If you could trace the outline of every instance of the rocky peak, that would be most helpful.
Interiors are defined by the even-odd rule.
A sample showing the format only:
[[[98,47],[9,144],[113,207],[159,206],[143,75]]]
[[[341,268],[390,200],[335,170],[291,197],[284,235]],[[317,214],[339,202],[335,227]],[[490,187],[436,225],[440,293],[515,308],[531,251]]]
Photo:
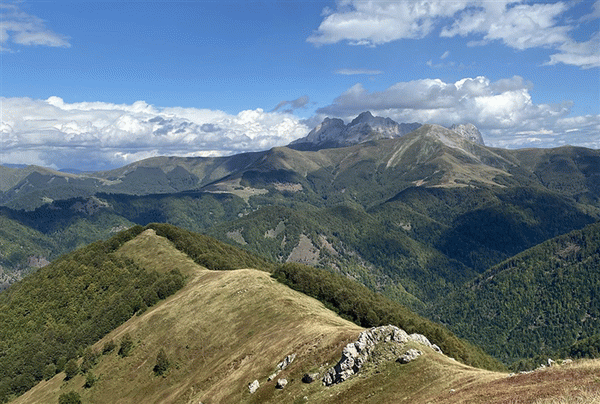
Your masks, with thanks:
[[[465,124],[458,124],[452,125],[449,129],[457,133],[468,140],[478,144],[484,145],[483,137],[479,131],[476,126],[470,123]]]
[[[370,111],[366,111],[360,114],[347,125],[340,119],[334,118],[326,118],[322,123],[318,125],[305,137],[292,142],[290,146],[295,148],[314,149],[341,147],[362,143],[367,141],[388,138],[395,138],[400,137],[420,127],[419,123],[400,124],[389,118],[378,117],[373,115]]]

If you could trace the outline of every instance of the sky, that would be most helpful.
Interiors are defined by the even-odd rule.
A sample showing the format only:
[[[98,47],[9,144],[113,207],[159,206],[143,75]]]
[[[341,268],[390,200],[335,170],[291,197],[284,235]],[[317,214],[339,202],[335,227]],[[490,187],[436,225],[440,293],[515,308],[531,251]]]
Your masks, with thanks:
[[[600,0],[553,1],[459,0],[404,1],[228,0],[170,1],[4,1],[0,4],[0,164],[34,164],[60,169],[105,170],[157,155],[198,156],[222,156],[285,145],[305,135],[327,116],[349,121],[365,110],[401,122],[417,122],[444,125],[472,123],[479,128],[487,145],[504,148],[578,146],[600,149]]]

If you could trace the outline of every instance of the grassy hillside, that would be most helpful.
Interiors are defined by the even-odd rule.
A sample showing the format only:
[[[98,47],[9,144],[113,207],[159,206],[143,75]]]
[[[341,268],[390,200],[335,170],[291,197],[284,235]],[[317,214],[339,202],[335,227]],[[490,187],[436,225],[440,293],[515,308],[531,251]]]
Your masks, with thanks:
[[[600,224],[596,223],[545,242],[497,265],[440,302],[434,308],[435,315],[459,335],[477,343],[494,356],[506,362],[538,355],[552,355],[559,350],[570,354],[567,348],[579,341],[596,335],[600,326],[600,299],[598,295],[600,288]],[[580,346],[575,348],[574,352],[586,349]]]
[[[115,351],[106,351],[87,372],[94,375],[94,382],[86,388],[87,375],[77,374],[65,381],[64,372],[42,382],[12,402],[17,403],[57,403],[59,395],[72,391],[80,395],[83,403],[228,403],[233,402],[256,403],[373,403],[410,401],[416,403],[439,402],[443,403],[480,402],[484,396],[487,403],[532,402],[533,398],[560,397],[564,394],[598,396],[597,375],[600,363],[588,362],[554,368],[534,374],[509,377],[505,374],[469,367],[413,342],[404,347],[423,350],[421,358],[405,366],[379,356],[356,376],[339,385],[324,387],[319,381],[309,384],[301,382],[304,373],[322,373],[339,359],[343,345],[355,339],[362,328],[337,316],[318,301],[291,289],[274,280],[267,272],[247,269],[228,271],[209,271],[199,266],[151,227],[121,246],[114,254],[122,259],[129,259],[150,271],[167,271],[176,267],[187,276],[186,285],[175,294],[124,323],[91,347],[99,353],[112,341],[118,344],[129,335],[133,344],[127,356],[121,356]],[[279,362],[289,354],[296,354],[296,359],[272,381],[267,381]],[[153,369],[162,350],[170,365],[162,375],[157,375]],[[247,385],[254,380],[261,382],[257,392],[250,395]],[[285,389],[275,389],[278,378],[285,378],[289,381]]]

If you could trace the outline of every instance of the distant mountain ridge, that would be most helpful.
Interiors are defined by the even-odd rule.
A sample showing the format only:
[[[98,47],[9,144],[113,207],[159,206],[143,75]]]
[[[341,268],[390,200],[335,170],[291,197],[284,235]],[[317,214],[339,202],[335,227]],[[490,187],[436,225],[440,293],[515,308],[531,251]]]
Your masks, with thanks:
[[[399,123],[387,117],[374,116],[369,110],[360,114],[347,125],[339,118],[325,118],[322,123],[318,125],[305,137],[293,141],[288,147],[300,150],[318,150],[326,148],[335,148],[351,146],[369,141],[384,139],[393,139],[402,137],[424,125],[416,122],[410,123]],[[470,141],[484,146],[483,137],[474,124],[468,124],[452,125],[449,129]]]
[[[306,137],[298,139],[290,144],[289,147],[304,150],[315,150],[333,147],[344,147],[362,143],[371,140],[375,140],[387,138],[397,138],[405,135],[419,128],[423,124],[417,123],[397,123],[393,119],[373,116],[368,110],[359,115],[346,126],[343,120],[336,118],[327,118],[320,124],[313,129]]]

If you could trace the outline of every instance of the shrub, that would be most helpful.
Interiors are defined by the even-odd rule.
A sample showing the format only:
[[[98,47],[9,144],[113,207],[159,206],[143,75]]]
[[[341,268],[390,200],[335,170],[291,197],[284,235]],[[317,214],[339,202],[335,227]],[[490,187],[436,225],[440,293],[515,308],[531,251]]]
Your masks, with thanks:
[[[66,375],[65,381],[66,380],[68,380],[76,376],[79,371],[79,367],[77,364],[77,360],[73,358],[68,361],[65,366],[64,371]]]
[[[123,337],[121,341],[120,349],[119,349],[118,353],[121,357],[125,357],[129,355],[130,352],[133,347],[133,341],[131,337],[127,332]]]
[[[81,404],[81,398],[80,396],[77,392],[73,391],[69,391],[71,392],[61,394],[59,397],[58,403],[61,404]]]
[[[156,375],[161,375],[165,373],[168,369],[170,365],[166,353],[162,347],[157,355],[156,364],[153,369],[153,370]]]

